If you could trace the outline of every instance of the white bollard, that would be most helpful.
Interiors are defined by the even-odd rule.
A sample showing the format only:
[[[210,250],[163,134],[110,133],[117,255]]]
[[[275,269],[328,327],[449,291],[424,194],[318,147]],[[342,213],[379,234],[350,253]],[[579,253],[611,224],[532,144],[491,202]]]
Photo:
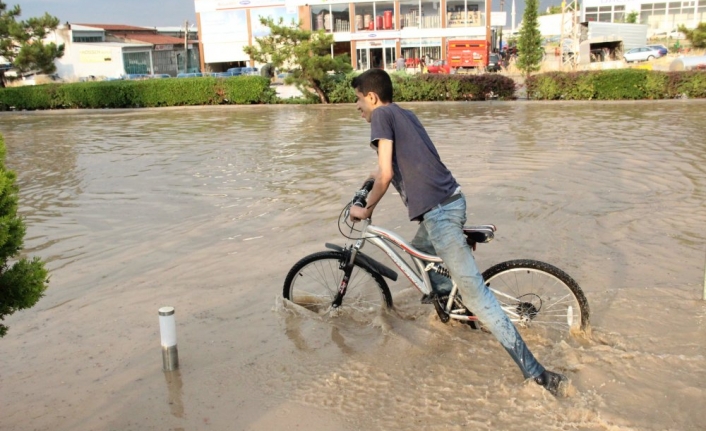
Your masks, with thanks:
[[[166,306],[159,309],[159,318],[161,339],[163,362],[163,370],[167,371],[171,371],[178,368],[178,356],[176,334],[175,315],[174,317],[175,308],[170,306]]]

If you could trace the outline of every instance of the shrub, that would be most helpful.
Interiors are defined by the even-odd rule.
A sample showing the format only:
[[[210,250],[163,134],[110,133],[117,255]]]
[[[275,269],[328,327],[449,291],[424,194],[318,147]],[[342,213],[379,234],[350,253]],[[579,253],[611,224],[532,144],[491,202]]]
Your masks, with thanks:
[[[16,177],[14,172],[6,169],[4,164],[5,156],[5,145],[2,136],[0,136],[0,278],[0,320],[16,311],[34,306],[43,295],[48,285],[48,274],[42,261],[38,258],[29,259],[24,257],[17,259],[22,249],[25,232],[25,226],[21,217],[17,215],[18,203],[18,188],[15,183]],[[0,337],[4,336],[8,330],[7,326],[0,324]],[[8,262],[12,258],[14,263]]]
[[[681,97],[702,98],[706,97],[706,71],[665,72],[635,69],[580,72],[552,72],[531,76],[526,82],[528,97],[537,100],[589,100],[593,99],[612,100],[659,99]]]
[[[123,108],[229,104],[241,104],[272,103],[275,99],[275,91],[270,87],[268,78],[256,76],[241,76],[243,77],[221,78],[203,77],[171,79],[156,79],[137,81],[114,81],[56,84],[7,88],[0,90],[0,109],[5,110],[11,109],[24,110],[67,108]]]

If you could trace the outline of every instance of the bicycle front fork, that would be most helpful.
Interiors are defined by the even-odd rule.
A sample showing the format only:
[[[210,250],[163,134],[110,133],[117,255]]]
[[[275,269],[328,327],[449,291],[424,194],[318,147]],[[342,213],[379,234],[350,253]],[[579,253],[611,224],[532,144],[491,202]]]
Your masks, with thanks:
[[[343,251],[343,257],[339,264],[339,269],[343,270],[343,275],[336,295],[331,305],[333,309],[340,307],[344,296],[345,296],[352,272],[357,252],[357,248],[345,248]]]

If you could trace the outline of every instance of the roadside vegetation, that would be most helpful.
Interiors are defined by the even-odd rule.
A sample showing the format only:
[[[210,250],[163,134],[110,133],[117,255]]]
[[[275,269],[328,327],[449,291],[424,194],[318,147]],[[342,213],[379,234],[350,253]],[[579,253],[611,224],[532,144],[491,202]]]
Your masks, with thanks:
[[[20,310],[30,308],[36,304],[43,295],[48,285],[48,272],[44,267],[44,263],[37,257],[30,259],[21,255],[25,233],[25,225],[23,219],[17,214],[18,204],[18,188],[15,183],[16,175],[13,171],[7,169],[4,164],[6,151],[4,140],[0,134],[0,282],[0,321]],[[9,329],[6,325],[0,323],[0,337],[4,337]]]
[[[706,98],[706,71],[665,72],[639,69],[620,69],[618,70],[570,72],[551,72],[531,76],[525,82],[528,98],[535,100],[628,100],[690,98]]]
[[[322,103],[315,92],[307,92],[301,98],[279,99],[268,78],[256,76],[237,76],[224,78],[205,77],[132,81],[115,81],[36,85],[0,89],[0,110],[87,109],[243,104],[311,104]],[[616,70],[576,72],[551,72],[532,75],[524,82],[528,100],[625,100],[687,98],[706,98],[706,71],[665,72],[640,69],[620,69]],[[464,101],[513,100],[517,98],[518,86],[511,77],[493,73],[473,75],[445,74],[409,74],[392,72],[396,102],[423,101]],[[354,103],[355,97],[350,84],[357,72],[344,74],[328,74],[320,80],[320,88],[329,103]]]

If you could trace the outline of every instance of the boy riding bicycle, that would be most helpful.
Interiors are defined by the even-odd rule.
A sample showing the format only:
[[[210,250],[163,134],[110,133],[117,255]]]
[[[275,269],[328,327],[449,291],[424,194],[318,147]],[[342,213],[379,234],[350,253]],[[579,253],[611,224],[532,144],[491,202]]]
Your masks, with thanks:
[[[532,378],[556,396],[567,380],[563,375],[548,371],[536,360],[490,290],[486,286],[462,231],[466,218],[466,201],[459,185],[441,160],[425,129],[415,115],[393,103],[393,87],[389,75],[381,69],[371,69],[356,77],[352,83],[356,96],[356,108],[371,126],[371,145],[378,153],[378,164],[374,186],[368,195],[366,208],[355,206],[350,207],[350,220],[357,221],[369,218],[392,182],[408,210],[410,220],[419,222],[420,226],[412,244],[421,251],[441,257],[458,287],[464,302],[503,346],[520,368],[525,378]],[[452,285],[449,279],[430,273],[436,298],[449,295]]]

